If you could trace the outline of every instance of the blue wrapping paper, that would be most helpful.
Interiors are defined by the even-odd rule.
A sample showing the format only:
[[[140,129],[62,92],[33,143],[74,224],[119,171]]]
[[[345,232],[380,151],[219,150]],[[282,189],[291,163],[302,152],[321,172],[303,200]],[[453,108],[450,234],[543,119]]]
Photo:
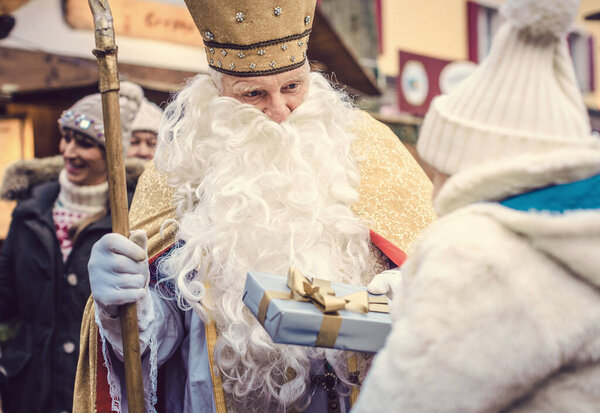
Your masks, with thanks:
[[[275,343],[302,345],[314,347],[316,342],[324,315],[312,302],[305,302],[273,298],[268,307],[263,326]],[[342,350],[350,350],[366,352],[376,352],[382,348],[391,329],[391,318],[389,314],[371,312],[363,314],[340,309],[339,314],[342,320],[337,339],[333,347]],[[253,314],[258,318],[259,307],[265,291],[274,291],[289,292],[286,276],[255,272],[248,272],[246,280],[243,301]],[[362,290],[367,290],[364,287],[332,282],[331,285],[337,296],[341,297]]]

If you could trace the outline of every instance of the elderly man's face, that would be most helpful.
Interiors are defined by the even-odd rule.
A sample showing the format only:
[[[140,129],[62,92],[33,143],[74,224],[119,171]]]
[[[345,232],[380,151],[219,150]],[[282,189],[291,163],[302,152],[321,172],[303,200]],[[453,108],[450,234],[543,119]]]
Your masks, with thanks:
[[[283,122],[291,112],[303,102],[308,91],[309,77],[309,70],[304,66],[293,70],[273,75],[254,77],[236,77],[224,74],[222,78],[222,95],[235,98],[244,103],[251,104],[266,114],[269,118],[278,123]]]

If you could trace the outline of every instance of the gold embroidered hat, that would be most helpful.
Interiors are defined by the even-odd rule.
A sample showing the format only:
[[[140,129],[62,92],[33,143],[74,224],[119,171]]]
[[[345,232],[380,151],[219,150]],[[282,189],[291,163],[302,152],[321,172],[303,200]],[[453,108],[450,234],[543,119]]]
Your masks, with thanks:
[[[204,41],[207,58],[210,67],[220,72],[235,76],[259,76],[279,73],[295,69],[303,65],[306,59],[306,53],[314,16],[316,0],[184,0]]]

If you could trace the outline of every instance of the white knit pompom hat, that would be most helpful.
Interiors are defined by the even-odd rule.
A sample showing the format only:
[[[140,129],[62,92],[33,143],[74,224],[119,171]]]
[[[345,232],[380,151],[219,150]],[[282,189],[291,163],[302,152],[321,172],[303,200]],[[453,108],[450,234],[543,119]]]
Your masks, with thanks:
[[[62,113],[58,121],[60,129],[70,128],[86,135],[103,147],[105,147],[105,140],[102,109],[102,102],[100,93],[96,93],[85,97],[76,102],[72,107]],[[121,124],[122,128],[122,140],[125,151],[129,144],[132,123],[141,105],[144,98],[143,91],[140,86],[130,82],[125,81],[120,83],[119,98]]]
[[[157,134],[160,124],[162,116],[162,110],[156,105],[146,99],[144,99],[136,116],[133,121],[131,128],[131,132],[140,131],[146,131],[153,132]]]
[[[422,125],[417,148],[422,159],[441,172],[451,175],[472,165],[523,153],[550,151],[569,146],[598,146],[598,140],[592,137],[589,119],[575,77],[566,37],[578,8],[579,0],[507,0],[502,11],[506,21],[498,30],[489,54],[476,71],[448,94],[434,99]]]

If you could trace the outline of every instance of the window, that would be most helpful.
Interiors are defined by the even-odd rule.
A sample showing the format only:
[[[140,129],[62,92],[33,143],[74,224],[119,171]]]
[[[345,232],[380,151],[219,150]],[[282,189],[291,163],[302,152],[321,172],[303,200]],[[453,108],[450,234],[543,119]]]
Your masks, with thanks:
[[[493,2],[488,3],[469,1],[467,5],[469,54],[469,60],[478,63],[482,61],[488,54],[491,47],[493,37],[500,26],[502,21],[497,5]]]
[[[584,93],[589,93],[595,91],[594,78],[594,55],[593,57],[594,47],[593,38],[580,31],[575,31],[569,34],[568,39],[569,47],[573,61],[576,76],[580,90]]]

